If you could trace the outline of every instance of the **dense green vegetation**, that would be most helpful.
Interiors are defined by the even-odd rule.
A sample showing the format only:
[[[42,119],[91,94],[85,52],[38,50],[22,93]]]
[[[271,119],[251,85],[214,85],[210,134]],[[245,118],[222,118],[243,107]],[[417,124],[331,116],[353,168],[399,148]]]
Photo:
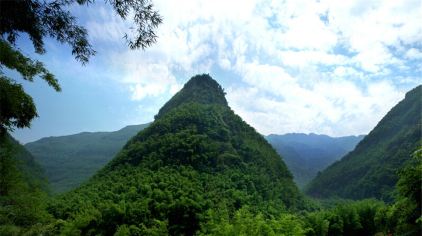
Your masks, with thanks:
[[[16,141],[7,134],[0,137],[0,235],[19,235],[25,232],[31,234],[35,232],[37,227],[41,227],[46,224],[51,220],[46,210],[46,184],[42,170],[34,161],[33,157]]]
[[[210,220],[203,227],[201,232],[205,234],[218,235],[300,235],[317,236],[340,235],[412,235],[416,236],[422,234],[421,188],[422,184],[422,148],[413,153],[413,157],[399,170],[399,180],[396,187],[394,204],[388,205],[381,201],[373,199],[369,199],[357,201],[345,200],[334,200],[323,202],[318,210],[296,212],[295,214],[283,212],[271,215],[264,212],[253,212],[247,206],[237,210],[231,217],[224,209],[218,212],[210,210],[208,214]]]
[[[37,184],[24,177],[26,171],[37,171],[33,168],[24,168],[16,163],[16,143],[8,139],[0,139],[0,162],[2,183],[0,187],[0,235],[306,235],[310,236],[353,235],[420,235],[422,227],[421,206],[422,147],[413,153],[413,158],[409,158],[398,173],[398,179],[394,195],[394,204],[372,199],[357,201],[339,199],[317,202],[304,198],[294,183],[291,175],[280,157],[261,135],[248,125],[227,106],[216,101],[222,99],[194,100],[187,97],[169,108],[150,125],[131,139],[111,162],[80,187],[67,193],[48,198]],[[208,90],[217,83],[206,75],[193,77],[195,86],[185,87],[183,93],[188,94],[190,89],[195,91]],[[224,96],[222,90],[214,96]]]
[[[350,151],[353,150],[357,143],[364,137],[363,135],[357,136],[334,137],[330,137],[326,135],[308,134],[293,133],[291,134],[278,135],[272,134],[266,137],[267,140],[282,157],[292,174],[297,185],[302,188],[314,178],[320,170],[321,171],[334,162],[342,157]]]
[[[176,108],[180,105],[193,102],[193,103],[210,104],[218,104],[224,106],[229,106],[225,98],[225,93],[222,87],[217,83],[213,80],[205,79],[200,79],[205,77],[209,77],[209,75],[196,75],[184,85],[183,89],[174,95],[159,111],[155,118],[160,118],[164,114],[168,112],[172,109]]]
[[[43,138],[37,141],[26,144],[25,147],[35,158],[45,171],[49,182],[51,191],[55,193],[65,192],[78,186],[85,181],[111,160],[130,138],[147,126],[146,124],[129,126],[114,132],[86,132],[78,134],[65,136]],[[302,187],[314,177],[321,170],[354,148],[356,144],[364,136],[351,136],[335,138],[324,135],[307,134],[286,134],[284,135],[270,135],[266,137],[269,142],[283,158],[288,168],[292,172],[295,181],[298,186]]]
[[[387,114],[369,134],[359,143],[355,149],[339,161],[333,164],[325,170],[312,181],[307,191],[308,194],[319,198],[336,196],[344,198],[360,199],[373,197],[387,201],[393,201],[393,189],[398,179],[397,170],[401,168],[408,159],[412,152],[422,145],[422,140],[421,134],[422,114],[421,110],[422,104],[422,86],[418,86],[406,94],[405,99],[392,108]]]
[[[207,220],[207,211],[225,209],[231,214],[244,206],[251,206],[255,212],[274,213],[307,208],[307,204],[293,182],[291,174],[278,155],[261,135],[243,121],[225,104],[218,102],[225,100],[223,91],[216,82],[206,75],[194,77],[176,97],[178,102],[168,102],[176,106],[168,106],[167,112],[162,112],[152,124],[129,141],[118,155],[86,184],[75,190],[60,197],[50,205],[49,210],[55,217],[66,221],[66,230],[92,234],[103,234],[126,230],[147,234],[168,232],[173,235],[185,234],[190,235],[198,231]],[[219,87],[219,93],[210,94],[214,99],[201,99],[181,98],[180,94],[193,94],[211,90]]]
[[[21,144],[8,134],[1,140],[3,140],[0,144],[1,145],[2,157],[4,157],[4,163],[9,163],[9,164],[2,164],[0,171],[0,173],[4,174],[5,176],[10,174],[13,175],[18,174],[14,172],[19,172],[20,178],[25,182],[32,188],[36,188],[38,187],[45,191],[48,191],[47,181],[44,170],[35,159]],[[6,168],[11,164],[13,171]],[[7,180],[7,178],[2,178],[2,180]]]
[[[73,135],[43,138],[37,141],[25,144],[25,147],[34,157],[37,162],[42,166],[46,173],[52,193],[61,193],[77,187],[92,176],[112,159],[128,140],[148,125],[146,124],[129,126],[114,132],[85,132]],[[282,157],[289,169],[293,174],[296,183],[302,187],[321,170],[353,148],[356,143],[362,138],[354,136],[335,138],[323,135],[287,134],[285,135],[272,135],[265,137]]]
[[[49,182],[52,193],[60,193],[75,188],[88,179],[113,158],[129,139],[147,126],[147,124],[143,125],[138,125],[128,126],[120,130],[113,132],[86,132],[78,134],[65,136],[44,138],[37,141],[26,144],[25,147],[34,157],[46,172],[46,176]]]
[[[2,195],[0,203],[0,235],[91,235],[95,234],[110,235],[178,235],[182,229],[190,236],[192,228],[199,225],[189,224],[197,219],[193,212],[205,206],[189,200],[190,198],[204,202],[199,193],[191,192],[201,181],[191,168],[183,167],[179,169],[162,168],[157,176],[153,171],[139,169],[129,183],[129,188],[124,184],[112,185],[113,177],[100,188],[109,192],[96,194],[92,192],[85,198],[89,199],[94,196],[109,196],[106,202],[103,198],[97,210],[84,202],[84,198],[74,199],[71,205],[66,196],[74,197],[77,195],[65,195],[58,199],[50,199],[48,210],[55,214],[56,219],[45,210],[45,195],[23,187],[24,183],[21,178],[20,183],[14,185],[15,194]],[[216,208],[208,209],[200,220],[205,220],[199,226],[198,235],[307,235],[311,236],[344,235],[420,235],[422,227],[420,192],[422,169],[422,150],[421,148],[399,173],[400,179],[397,186],[396,203],[390,206],[377,200],[349,201],[341,201],[323,204],[327,206],[323,209],[308,211],[290,212],[271,207],[263,208],[252,205],[245,205],[236,210],[225,208],[225,201]],[[173,213],[184,211],[182,218],[173,215],[166,221],[153,221],[151,228],[145,227],[149,214],[164,215],[167,210]],[[77,219],[64,221],[60,219],[60,215],[71,218],[77,215]],[[81,209],[78,213],[65,216],[75,208]],[[143,200],[138,198],[140,193],[145,193],[149,197]],[[134,172],[128,169],[126,178],[131,177]],[[147,206],[151,206],[154,211],[145,211]],[[176,225],[169,226],[169,221]],[[14,183],[18,180],[15,175]],[[117,193],[110,196],[110,192]]]

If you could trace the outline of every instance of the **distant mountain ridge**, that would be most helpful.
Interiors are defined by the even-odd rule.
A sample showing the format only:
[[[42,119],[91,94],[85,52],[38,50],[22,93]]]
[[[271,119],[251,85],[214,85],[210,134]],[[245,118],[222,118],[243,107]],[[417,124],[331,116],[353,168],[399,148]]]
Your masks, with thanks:
[[[401,101],[388,112],[371,132],[358,144],[354,150],[340,160],[331,165],[313,180],[310,184],[307,193],[313,196],[322,198],[331,197],[337,197],[359,199],[372,197],[388,201],[392,201],[393,197],[393,189],[398,179],[397,172],[410,157],[414,151],[422,146],[422,84],[408,92],[403,100]]]
[[[111,160],[129,139],[141,130],[148,126],[148,124],[136,125],[127,126],[117,131],[111,132],[84,132],[76,134],[64,136],[43,138],[34,142],[27,143],[25,147],[35,158],[45,171],[51,189],[53,193],[58,193],[67,191],[78,186],[85,181]]]
[[[359,141],[365,136],[363,135],[355,136],[333,137],[326,135],[321,135],[312,133],[308,134],[298,133],[287,133],[289,134],[280,135],[272,134],[265,137],[269,142],[283,158],[287,166],[294,176],[295,182],[301,187],[303,187],[316,176],[318,172],[324,169],[335,161],[338,160],[354,148]]]

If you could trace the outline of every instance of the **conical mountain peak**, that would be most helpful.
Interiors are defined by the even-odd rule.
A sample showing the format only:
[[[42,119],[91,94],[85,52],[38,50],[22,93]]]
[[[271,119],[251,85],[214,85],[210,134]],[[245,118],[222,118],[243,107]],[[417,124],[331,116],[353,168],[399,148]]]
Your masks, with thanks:
[[[307,204],[293,181],[292,176],[281,158],[265,139],[231,110],[227,105],[222,87],[208,75],[199,75],[190,79],[185,85],[159,112],[157,119],[131,139],[115,157],[86,184],[64,196],[65,206],[79,206],[64,214],[85,217],[82,212],[87,205],[99,213],[99,218],[106,219],[102,225],[91,223],[84,228],[85,232],[101,235],[112,234],[124,226],[130,225],[140,235],[150,235],[155,232],[159,235],[195,235],[200,234],[201,227],[209,222],[210,212],[228,212],[231,216],[238,209],[250,206],[258,210],[280,212],[290,209],[305,209]],[[78,204],[79,200],[84,198],[84,204]],[[66,208],[58,205],[54,209]],[[109,224],[114,221],[118,223]]]
[[[175,94],[159,111],[155,118],[158,118],[174,108],[186,103],[212,104],[217,104],[227,106],[227,101],[225,98],[225,93],[223,89],[210,75],[206,74],[198,75],[191,78],[178,93]]]

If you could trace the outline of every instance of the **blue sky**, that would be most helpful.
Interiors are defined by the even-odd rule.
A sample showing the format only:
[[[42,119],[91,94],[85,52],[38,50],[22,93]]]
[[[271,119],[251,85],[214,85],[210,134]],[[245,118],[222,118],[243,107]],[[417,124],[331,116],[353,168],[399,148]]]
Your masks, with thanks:
[[[178,1],[154,0],[155,7],[165,19],[158,30],[158,42],[148,49],[135,51],[129,49],[122,36],[130,30],[131,22],[121,20],[105,3],[100,1],[88,7],[72,6],[70,10],[77,17],[80,24],[88,29],[90,42],[98,53],[84,67],[74,60],[69,47],[50,39],[46,40],[47,54],[37,56],[28,38],[23,35],[17,44],[25,53],[42,61],[60,81],[63,91],[58,94],[41,80],[30,83],[23,82],[16,73],[9,73],[24,84],[25,89],[34,99],[40,116],[33,121],[31,129],[16,130],[13,135],[23,143],[44,137],[70,134],[86,131],[113,131],[128,125],[146,123],[152,121],[159,108],[192,76],[199,73],[208,73],[225,88],[229,104],[233,110],[262,134],[298,132],[326,134],[334,136],[352,135],[368,133],[389,110],[404,97],[405,92],[422,83],[422,1],[339,1],[331,0],[309,1],[300,0],[274,1],[261,0],[228,1],[184,0]]]

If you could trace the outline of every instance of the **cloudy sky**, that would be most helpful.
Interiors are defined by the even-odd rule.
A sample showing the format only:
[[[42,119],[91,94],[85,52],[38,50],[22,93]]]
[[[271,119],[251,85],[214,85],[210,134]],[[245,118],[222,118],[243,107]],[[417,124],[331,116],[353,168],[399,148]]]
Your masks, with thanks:
[[[33,53],[34,49],[26,37],[21,37],[18,46],[27,54],[44,62],[60,81],[63,91],[57,94],[42,81],[24,84],[26,91],[33,96],[38,108],[39,117],[33,123],[31,129],[17,130],[13,135],[23,143],[43,137],[70,134],[86,131],[112,131],[131,124],[138,124],[150,122],[163,104],[192,76],[199,73],[208,73],[225,88],[229,104],[233,110],[262,134],[298,132],[326,134],[334,136],[367,134],[393,106],[404,97],[405,92],[422,83],[422,0],[384,1],[289,0],[285,1],[252,0],[234,1],[212,0],[152,0],[164,20],[158,31],[158,43],[145,50],[132,51],[125,44],[123,36],[131,26],[130,22],[122,21],[102,0],[88,7],[72,6],[71,11],[89,32],[89,38],[98,54],[85,66],[81,66],[71,55],[70,48],[51,40],[46,41],[47,54],[40,56]]]

